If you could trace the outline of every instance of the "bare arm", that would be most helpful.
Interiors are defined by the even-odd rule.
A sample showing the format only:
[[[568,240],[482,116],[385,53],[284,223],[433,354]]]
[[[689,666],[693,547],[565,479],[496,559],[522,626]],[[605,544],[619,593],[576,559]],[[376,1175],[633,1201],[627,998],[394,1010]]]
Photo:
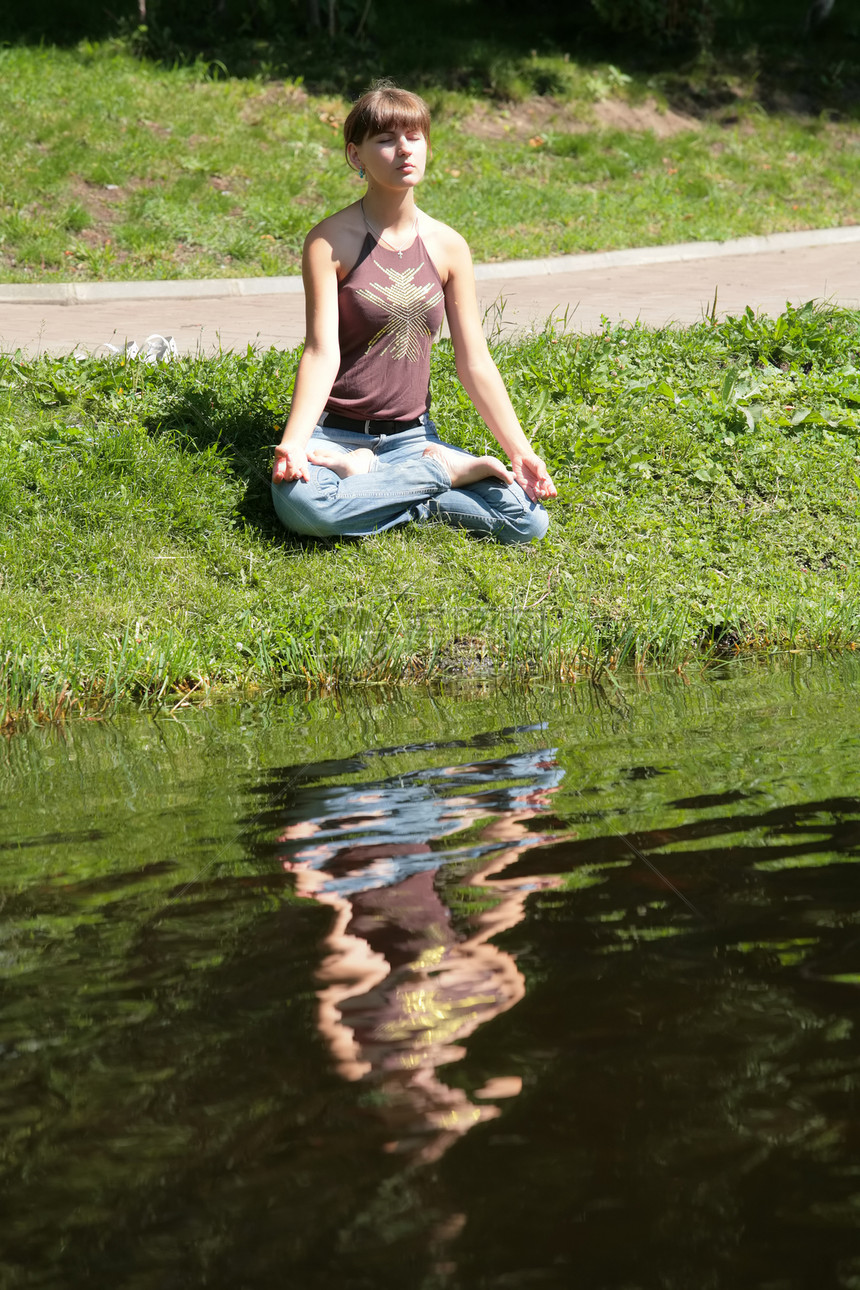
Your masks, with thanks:
[[[445,247],[448,273],[445,289],[446,312],[454,348],[458,377],[486,425],[510,460],[512,471],[517,481],[532,500],[542,500],[556,496],[556,491],[543,460],[535,453],[521,427],[504,384],[490,353],[483,333],[476,295],[474,273],[468,246],[458,234],[446,229]]]
[[[306,339],[296,378],[290,412],[281,441],[275,451],[273,482],[308,479],[307,445],[328,398],[338,370],[340,359],[338,331],[337,272],[332,246],[326,236],[315,229],[308,235],[303,252],[302,270],[306,301]]]

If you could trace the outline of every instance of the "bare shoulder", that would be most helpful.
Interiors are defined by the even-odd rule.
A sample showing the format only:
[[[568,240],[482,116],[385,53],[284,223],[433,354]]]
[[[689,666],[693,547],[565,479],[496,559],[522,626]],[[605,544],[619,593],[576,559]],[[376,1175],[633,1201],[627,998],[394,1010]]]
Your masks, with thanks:
[[[339,278],[345,277],[358,258],[366,231],[357,202],[324,219],[312,228],[305,239],[304,250],[305,261],[320,266],[327,264],[333,266]]]
[[[421,211],[418,230],[444,284],[449,278],[471,272],[471,254],[465,238],[452,228]]]

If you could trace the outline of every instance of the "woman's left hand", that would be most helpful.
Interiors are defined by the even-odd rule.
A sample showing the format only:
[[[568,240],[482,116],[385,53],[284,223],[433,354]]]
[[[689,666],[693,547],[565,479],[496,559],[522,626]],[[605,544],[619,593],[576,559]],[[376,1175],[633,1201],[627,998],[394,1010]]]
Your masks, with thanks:
[[[511,470],[516,480],[532,501],[542,501],[555,497],[557,492],[543,460],[534,452],[511,457]]]

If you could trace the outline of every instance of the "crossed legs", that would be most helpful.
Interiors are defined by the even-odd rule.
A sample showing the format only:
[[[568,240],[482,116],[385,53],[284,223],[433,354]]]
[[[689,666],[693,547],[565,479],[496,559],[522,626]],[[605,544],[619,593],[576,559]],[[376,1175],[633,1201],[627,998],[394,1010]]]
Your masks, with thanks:
[[[318,427],[308,445],[311,479],[273,485],[273,502],[280,520],[289,531],[312,537],[361,537],[411,522],[439,521],[508,543],[520,543],[543,537],[549,520],[540,504],[531,502],[503,464],[492,456],[477,457],[442,443],[428,419],[427,424],[396,435],[371,438],[361,434]]]
[[[485,478],[496,478],[509,485],[515,482],[514,477],[498,459],[488,455],[476,457],[458,452],[440,443],[425,447],[422,457],[430,457],[441,463],[447,471],[453,488],[464,488]],[[315,447],[312,443],[307,454],[309,462],[328,468],[342,479],[370,472],[377,466],[377,459],[369,449],[359,448],[343,453],[324,446]]]

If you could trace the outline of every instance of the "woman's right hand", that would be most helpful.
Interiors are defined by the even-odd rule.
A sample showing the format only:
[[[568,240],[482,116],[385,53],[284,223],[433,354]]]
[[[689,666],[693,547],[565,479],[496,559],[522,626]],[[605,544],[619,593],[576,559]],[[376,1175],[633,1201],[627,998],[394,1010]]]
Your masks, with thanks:
[[[309,481],[309,465],[306,452],[302,449],[287,443],[281,443],[275,449],[275,456],[272,475],[273,483],[289,482],[300,480]]]

